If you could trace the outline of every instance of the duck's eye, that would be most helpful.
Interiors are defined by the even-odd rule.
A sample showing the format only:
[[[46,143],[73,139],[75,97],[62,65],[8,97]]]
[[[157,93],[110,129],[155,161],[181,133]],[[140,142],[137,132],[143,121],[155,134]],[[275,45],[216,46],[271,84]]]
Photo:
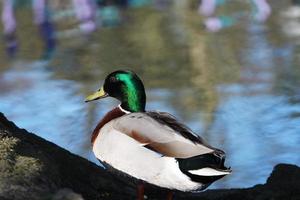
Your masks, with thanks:
[[[118,80],[114,77],[111,77],[110,80],[112,82],[116,82]]]

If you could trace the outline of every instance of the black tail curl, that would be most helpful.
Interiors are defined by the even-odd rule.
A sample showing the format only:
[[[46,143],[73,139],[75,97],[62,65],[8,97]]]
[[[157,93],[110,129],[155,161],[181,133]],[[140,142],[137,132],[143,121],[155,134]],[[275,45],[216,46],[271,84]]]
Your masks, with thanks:
[[[204,184],[208,184],[207,186],[213,182],[225,176],[226,175],[218,175],[206,176],[196,175],[189,172],[189,171],[194,170],[196,170],[204,168],[211,168],[220,171],[224,171],[231,172],[230,168],[228,168],[224,166],[225,158],[225,154],[223,151],[216,149],[214,152],[196,156],[185,159],[177,158],[176,160],[178,161],[180,170],[189,177],[190,177],[192,181],[199,182]]]

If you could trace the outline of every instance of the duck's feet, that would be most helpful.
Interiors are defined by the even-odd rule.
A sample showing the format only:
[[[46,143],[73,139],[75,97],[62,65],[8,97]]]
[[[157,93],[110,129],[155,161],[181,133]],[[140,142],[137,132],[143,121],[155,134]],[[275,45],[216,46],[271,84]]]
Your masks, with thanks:
[[[169,191],[167,195],[167,200],[173,200],[173,193],[174,195],[173,191]]]
[[[144,189],[145,191],[144,185],[145,184],[141,183],[139,185],[138,183],[137,190],[137,200],[144,200]]]
[[[141,184],[138,184],[137,189],[137,200],[144,200],[144,194],[145,188],[143,183],[139,183]],[[173,200],[173,198],[174,192],[172,191],[168,191],[166,200]]]

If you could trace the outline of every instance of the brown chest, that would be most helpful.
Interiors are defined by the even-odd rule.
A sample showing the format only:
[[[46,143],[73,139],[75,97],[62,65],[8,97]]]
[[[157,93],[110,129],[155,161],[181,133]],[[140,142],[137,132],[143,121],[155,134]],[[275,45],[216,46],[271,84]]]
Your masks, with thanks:
[[[109,122],[114,119],[122,116],[126,114],[126,113],[122,111],[119,107],[117,107],[115,108],[106,114],[98,124],[94,130],[92,134],[91,139],[92,144],[93,144],[98,135],[100,130],[103,126]]]

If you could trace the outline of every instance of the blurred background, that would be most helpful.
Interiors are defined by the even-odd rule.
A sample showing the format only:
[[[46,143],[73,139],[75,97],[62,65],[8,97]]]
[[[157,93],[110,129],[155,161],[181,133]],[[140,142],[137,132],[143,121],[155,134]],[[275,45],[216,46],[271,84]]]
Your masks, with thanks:
[[[276,163],[288,163],[300,165],[300,71],[299,63],[300,55],[300,1],[294,0],[201,0],[59,0],[2,0],[0,5],[2,24],[0,31],[1,35],[0,56],[0,111],[19,126],[28,130],[74,153],[82,156],[98,164],[91,151],[90,136],[93,129],[104,114],[119,103],[111,98],[87,104],[83,102],[86,96],[100,87],[107,74],[117,69],[132,69],[143,79],[147,93],[147,109],[167,111],[174,115],[185,123],[214,146],[225,150],[227,154],[227,165],[232,167],[233,174],[213,184],[212,188],[247,187],[264,182]]]

